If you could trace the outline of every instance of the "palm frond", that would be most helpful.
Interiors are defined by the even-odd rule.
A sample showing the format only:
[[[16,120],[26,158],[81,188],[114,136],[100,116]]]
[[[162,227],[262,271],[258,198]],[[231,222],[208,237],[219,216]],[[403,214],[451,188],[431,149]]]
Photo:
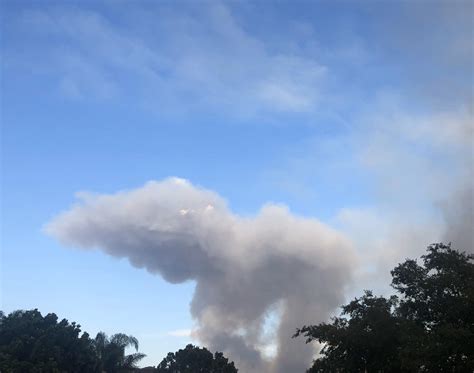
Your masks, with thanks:
[[[124,368],[135,368],[138,362],[146,356],[145,354],[141,353],[135,353],[133,354],[132,354],[125,356],[125,359],[123,365]]]

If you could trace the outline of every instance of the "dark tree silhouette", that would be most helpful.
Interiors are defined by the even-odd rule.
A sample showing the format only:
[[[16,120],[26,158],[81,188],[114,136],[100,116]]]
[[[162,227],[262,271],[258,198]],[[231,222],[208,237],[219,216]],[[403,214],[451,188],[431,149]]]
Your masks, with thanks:
[[[366,291],[363,297],[354,300],[342,307],[341,317],[334,317],[331,324],[324,323],[314,326],[305,326],[297,331],[296,336],[302,334],[307,337],[307,343],[315,340],[325,344],[321,352],[323,357],[316,360],[313,366],[308,372],[402,372],[398,354],[398,347],[400,342],[399,323],[397,318],[391,312],[397,301],[395,296],[389,299],[382,297],[375,297],[370,291]]]
[[[407,323],[404,343],[401,352],[402,361],[410,370],[434,372],[474,372],[474,256],[459,252],[444,244],[435,244],[428,247],[427,254],[422,256],[423,266],[412,260],[407,260],[403,263],[398,265],[391,273],[393,278],[391,286],[401,294],[400,304],[397,310],[397,315]]]
[[[10,372],[87,372],[97,372],[97,362],[92,341],[87,333],[81,334],[80,324],[70,323],[65,319],[59,322],[57,316],[51,313],[43,317],[37,309],[29,311],[16,311],[6,316],[2,313],[0,320],[0,371],[5,373]]]
[[[138,342],[136,338],[119,333],[108,338],[103,332],[99,333],[95,339],[91,339],[87,333],[81,333],[80,324],[70,323],[65,319],[59,322],[56,314],[49,314],[43,317],[37,309],[29,311],[16,311],[6,316],[0,310],[0,372],[7,373],[55,373],[64,372],[73,373],[80,372],[103,373],[132,372],[137,362],[146,355],[139,353],[125,355],[125,349],[130,346],[138,350]]]
[[[361,297],[342,307],[341,317],[334,317],[331,323],[323,323],[298,329],[294,337],[302,335],[306,337],[307,342],[316,341],[323,344],[321,355],[307,372],[474,372],[474,257],[454,250],[449,245],[433,244],[428,247],[426,255],[422,256],[423,265],[419,265],[415,260],[408,259],[392,271],[392,287],[400,293],[400,298],[393,296],[389,298],[375,297],[368,291]]]
[[[168,353],[168,354],[157,367],[157,372],[160,373],[235,373],[238,371],[235,367],[233,362],[229,362],[220,352],[216,352],[214,355],[205,348],[201,348],[188,344],[185,349],[181,349],[174,353]]]

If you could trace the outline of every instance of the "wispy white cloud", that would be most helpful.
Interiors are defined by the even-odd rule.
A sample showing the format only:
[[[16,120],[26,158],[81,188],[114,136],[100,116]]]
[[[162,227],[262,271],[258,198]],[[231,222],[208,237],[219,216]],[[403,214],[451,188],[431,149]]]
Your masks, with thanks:
[[[192,329],[176,329],[178,330],[173,330],[166,333],[167,336],[176,337],[191,337],[192,333]]]
[[[235,116],[251,116],[283,112],[303,113],[312,112],[318,108],[328,68],[314,58],[301,50],[275,50],[267,46],[266,42],[247,32],[239,23],[228,6],[218,2],[204,4],[193,12],[179,8],[156,10],[162,17],[140,14],[143,23],[150,22],[151,28],[147,33],[140,33],[140,25],[130,24],[131,30],[121,27],[100,13],[90,10],[62,7],[53,7],[47,10],[26,11],[20,20],[23,30],[28,30],[35,41],[36,52],[42,56],[33,62],[47,73],[56,76],[56,82],[61,92],[71,98],[107,98],[123,95],[128,97],[136,96],[139,103],[159,112],[215,111],[230,113]]]
[[[443,240],[452,241],[454,246],[460,249],[470,251],[474,250],[474,236],[472,232],[473,208],[472,183],[474,179],[474,122],[471,111],[463,106],[450,110],[436,110],[424,111],[413,109],[398,95],[381,93],[379,98],[366,104],[352,119],[350,130],[336,135],[315,137],[297,145],[286,155],[286,161],[280,163],[275,171],[265,173],[266,178],[272,177],[273,185],[312,201],[316,209],[327,198],[331,198],[332,217],[331,222],[350,237],[361,257],[362,266],[359,270],[356,286],[359,292],[361,287],[374,288],[375,284],[385,284],[382,290],[387,291],[390,280],[389,270],[404,258],[420,256],[428,244]],[[368,187],[371,196],[367,199],[363,196]]]

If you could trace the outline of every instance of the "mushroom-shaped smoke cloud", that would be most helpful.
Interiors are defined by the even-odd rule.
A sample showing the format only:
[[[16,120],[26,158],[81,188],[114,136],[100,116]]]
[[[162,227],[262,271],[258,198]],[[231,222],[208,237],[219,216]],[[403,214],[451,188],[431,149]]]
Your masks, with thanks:
[[[182,179],[172,178],[159,182],[150,182],[141,188],[112,195],[83,195],[81,202],[70,210],[60,215],[47,225],[47,232],[65,244],[85,248],[97,248],[112,256],[127,258],[133,266],[158,274],[173,284],[191,280],[196,282],[195,294],[191,304],[191,312],[197,323],[196,337],[212,349],[223,350],[236,361],[242,372],[301,372],[309,365],[314,353],[311,346],[290,338],[296,327],[325,320],[343,300],[344,289],[351,277],[354,255],[350,243],[339,233],[317,220],[294,216],[284,207],[277,205],[265,205],[255,217],[247,218],[232,213],[222,198],[212,191],[201,189]],[[276,356],[270,358],[262,353],[265,316],[279,304],[279,324],[275,332]]]

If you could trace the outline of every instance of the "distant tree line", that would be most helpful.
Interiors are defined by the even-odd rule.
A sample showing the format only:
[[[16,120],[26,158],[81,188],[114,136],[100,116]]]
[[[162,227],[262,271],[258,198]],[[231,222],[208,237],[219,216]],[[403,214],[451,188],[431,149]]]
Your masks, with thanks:
[[[197,347],[190,344],[186,348],[175,353],[169,353],[156,368],[150,367],[143,369],[137,368],[137,363],[146,355],[138,352],[139,342],[135,337],[120,333],[115,334],[109,337],[103,332],[98,333],[96,337],[92,339],[87,332],[81,333],[81,327],[74,322],[70,323],[65,319],[58,321],[58,317],[53,313],[42,316],[37,309],[28,311],[14,311],[7,316],[0,310],[0,372],[5,373],[119,373],[144,371],[148,372],[169,373],[237,373],[234,363],[225,358],[222,353],[216,352],[214,355],[206,349]],[[137,352],[127,355],[125,352],[127,347],[131,347]]]
[[[474,256],[452,249],[450,245],[434,244],[429,246],[421,265],[415,260],[408,259],[392,270],[392,287],[399,293],[390,297],[374,296],[371,291],[365,291],[364,295],[344,305],[340,316],[332,318],[329,323],[305,326],[297,330],[294,337],[305,336],[307,343],[315,341],[320,343],[322,347],[318,357],[307,372],[336,373],[406,373],[438,372],[473,373],[474,367]],[[118,373],[130,372],[171,373],[237,373],[236,366],[219,352],[212,353],[205,348],[190,345],[174,353],[170,353],[155,367],[137,368],[137,364],[145,355],[138,352],[139,346],[138,340],[132,336],[120,333],[108,337],[100,331],[94,339],[85,332],[81,333],[80,325],[65,319],[59,321],[55,314],[43,315],[37,310],[11,312],[8,316],[0,311],[0,373],[61,373],[65,372]],[[128,347],[134,348],[135,353],[125,354]]]
[[[36,373],[51,372],[103,372],[112,373],[129,371],[136,367],[137,362],[141,360],[145,355],[137,352],[126,356],[125,349],[130,346],[138,350],[139,343],[136,338],[120,333],[112,335],[109,339],[102,331],[93,339],[85,332],[81,334],[80,326],[74,322],[70,323],[65,319],[58,321],[58,317],[53,313],[42,316],[37,309],[28,311],[15,311],[6,316],[1,312],[0,317],[0,372],[32,372]]]

